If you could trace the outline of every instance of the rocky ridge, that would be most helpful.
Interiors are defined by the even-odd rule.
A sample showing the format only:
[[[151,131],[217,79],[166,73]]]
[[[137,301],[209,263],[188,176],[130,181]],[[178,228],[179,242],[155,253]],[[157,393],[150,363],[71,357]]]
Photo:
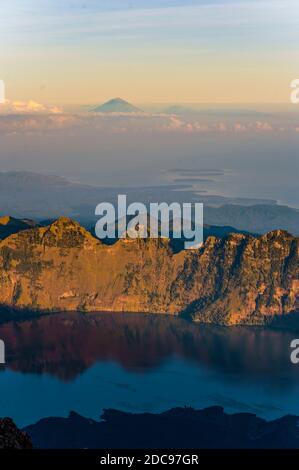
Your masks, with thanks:
[[[60,218],[49,226],[21,231],[6,238],[0,242],[0,303],[5,310],[9,309],[45,312],[78,310],[83,311],[126,311],[184,315],[197,321],[229,325],[267,322],[275,317],[299,311],[299,284],[298,239],[284,231],[278,230],[259,237],[235,233],[222,238],[209,237],[199,250],[185,250],[178,253],[173,252],[168,239],[123,239],[110,246],[95,238],[77,223],[67,218]]]
[[[19,430],[14,423],[12,419],[8,418],[0,418],[0,449],[32,449],[32,444],[30,439],[26,433]]]

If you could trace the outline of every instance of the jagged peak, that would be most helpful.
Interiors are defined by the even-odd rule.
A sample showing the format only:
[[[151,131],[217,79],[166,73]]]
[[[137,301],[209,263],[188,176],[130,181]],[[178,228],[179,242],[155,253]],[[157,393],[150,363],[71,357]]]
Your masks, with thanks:
[[[238,233],[231,233],[224,237],[223,239],[225,243],[230,244],[240,244],[244,242],[244,240],[249,240],[254,238],[254,237],[248,234]]]
[[[70,218],[66,216],[62,216],[60,217],[50,224],[50,227],[68,227],[66,226],[74,227],[83,228],[79,223]]]
[[[57,219],[53,222],[47,227],[51,232],[61,236],[65,233],[68,233],[69,231],[76,232],[81,234],[87,238],[91,238],[94,239],[90,233],[82,226],[76,221],[68,217],[64,216],[63,216]]]
[[[287,231],[286,230],[278,229],[276,230],[275,230],[268,232],[261,237],[261,238],[266,239],[275,239],[280,238],[278,239],[287,238],[285,239],[295,238],[294,236]]]
[[[204,246],[214,245],[218,242],[224,241],[226,243],[236,242],[240,242],[243,240],[261,240],[265,241],[276,240],[288,240],[297,238],[285,230],[277,229],[278,230],[271,231],[259,236],[251,234],[245,233],[230,233],[224,237],[219,237],[212,235],[208,237],[204,243]]]
[[[213,235],[208,236],[203,245],[204,246],[213,246],[219,243],[224,243],[228,244],[231,243],[240,242],[243,240],[253,238],[252,236],[248,234],[238,233],[229,233],[229,234],[223,237],[221,237]]]

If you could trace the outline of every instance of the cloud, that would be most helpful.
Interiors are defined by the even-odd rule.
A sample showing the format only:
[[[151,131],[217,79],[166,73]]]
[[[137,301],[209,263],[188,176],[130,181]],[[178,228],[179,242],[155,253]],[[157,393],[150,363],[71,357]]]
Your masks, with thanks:
[[[58,114],[62,112],[60,108],[56,106],[52,106],[44,105],[32,100],[26,101],[16,101],[6,100],[5,103],[0,105],[0,115],[19,114]]]
[[[29,102],[11,102],[6,105],[6,112],[0,112],[0,133],[11,135],[22,133],[42,133],[47,134],[54,131],[65,132],[81,131],[87,133],[100,132],[108,134],[121,134],[128,133],[132,134],[157,133],[198,134],[215,133],[219,134],[236,133],[270,133],[275,131],[284,132],[298,132],[299,128],[295,124],[282,127],[280,122],[255,120],[241,118],[237,121],[232,118],[221,120],[216,117],[212,119],[203,117],[199,121],[198,116],[186,118],[175,114],[138,112],[132,113],[81,113],[73,114],[64,112],[58,108],[45,106],[30,100]]]
[[[267,122],[263,122],[257,121],[255,124],[255,126],[256,130],[261,131],[272,131],[273,129],[271,125]]]
[[[253,122],[232,122],[234,121],[222,122],[223,121],[210,123],[194,121],[186,121],[176,116],[169,116],[169,121],[164,125],[162,130],[171,132],[173,131],[177,132],[194,133],[205,133],[209,132],[224,133],[233,132],[237,133],[250,132],[270,132],[274,130],[272,125],[268,122],[255,121]],[[281,131],[288,130],[286,129],[278,128]]]

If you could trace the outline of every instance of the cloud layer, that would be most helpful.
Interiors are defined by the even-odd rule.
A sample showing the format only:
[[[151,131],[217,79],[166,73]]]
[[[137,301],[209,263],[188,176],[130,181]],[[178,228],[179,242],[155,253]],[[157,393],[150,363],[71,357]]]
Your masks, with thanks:
[[[44,105],[37,102],[33,100],[25,101],[16,101],[6,100],[5,103],[0,105],[0,115],[7,115],[16,114],[20,115],[25,114],[58,114],[62,112],[62,111],[59,107],[55,106]]]
[[[187,117],[174,114],[137,112],[133,113],[65,113],[61,109],[42,105],[33,101],[27,102],[7,102],[0,110],[0,133],[4,134],[41,133],[46,134],[56,131],[68,133],[80,131],[91,132],[95,131],[110,134],[119,133],[169,133],[200,134],[215,133],[219,134],[232,133],[251,133],[298,132],[298,123],[291,121],[284,125],[276,118],[262,119],[259,115],[245,118],[241,116],[239,120],[236,116],[227,118],[216,115],[212,117],[194,115]]]

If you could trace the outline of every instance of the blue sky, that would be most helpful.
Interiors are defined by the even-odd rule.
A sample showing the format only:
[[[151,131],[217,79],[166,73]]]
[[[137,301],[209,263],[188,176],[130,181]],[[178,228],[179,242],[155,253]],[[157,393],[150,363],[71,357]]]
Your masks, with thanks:
[[[299,37],[299,0],[183,0],[1,0],[2,14],[0,18],[0,77],[5,79],[10,96],[19,99],[40,99],[53,102],[96,102],[120,95],[136,102],[242,102],[277,102],[286,101],[289,95],[288,82],[297,76]]]

